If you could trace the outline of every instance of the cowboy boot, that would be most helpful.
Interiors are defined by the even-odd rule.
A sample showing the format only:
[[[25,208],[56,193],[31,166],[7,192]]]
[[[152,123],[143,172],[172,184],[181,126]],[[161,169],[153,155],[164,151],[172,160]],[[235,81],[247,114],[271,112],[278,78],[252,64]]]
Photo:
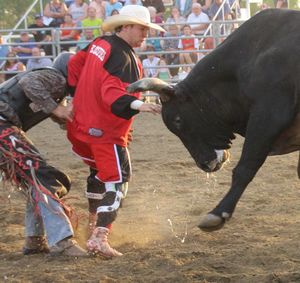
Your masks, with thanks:
[[[25,238],[25,245],[23,248],[23,253],[24,255],[28,255],[40,253],[49,253],[49,250],[46,238],[43,236],[29,236]]]
[[[54,245],[55,246],[50,247],[50,255],[59,255],[70,256],[79,257],[88,256],[87,252],[79,246],[79,245],[74,239],[70,238],[65,238],[67,239],[62,240]]]
[[[89,252],[96,254],[98,254],[106,258],[110,258],[120,256],[123,254],[114,249],[109,246],[108,239],[109,229],[104,227],[96,227],[93,232],[91,237],[90,238],[87,242],[87,248]]]

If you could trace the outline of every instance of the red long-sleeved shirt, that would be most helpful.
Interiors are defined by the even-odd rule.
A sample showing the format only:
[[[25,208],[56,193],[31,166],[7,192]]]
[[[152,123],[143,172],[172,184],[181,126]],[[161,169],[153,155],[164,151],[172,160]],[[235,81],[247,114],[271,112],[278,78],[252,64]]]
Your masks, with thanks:
[[[72,57],[68,65],[68,84],[72,87],[76,87],[75,95],[73,100],[74,110],[74,119],[70,126],[75,128],[75,137],[85,142],[94,143],[112,143],[127,146],[128,133],[133,121],[133,116],[139,112],[130,108],[131,102],[139,98],[141,93],[128,94],[126,91],[126,86],[140,79],[142,75],[142,66],[133,49],[123,40],[115,35],[97,38],[84,49]]]

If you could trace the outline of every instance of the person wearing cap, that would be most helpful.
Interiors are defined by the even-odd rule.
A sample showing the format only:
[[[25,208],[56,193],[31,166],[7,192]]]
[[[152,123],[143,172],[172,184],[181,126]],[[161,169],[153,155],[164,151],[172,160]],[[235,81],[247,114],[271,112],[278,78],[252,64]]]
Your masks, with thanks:
[[[25,245],[22,253],[26,255],[39,253],[43,254],[49,252],[54,255],[79,256],[87,256],[86,251],[81,248],[73,238],[74,232],[70,221],[67,215],[69,208],[61,201],[61,197],[67,194],[71,186],[69,177],[61,171],[48,164],[38,150],[24,133],[48,117],[56,117],[55,121],[72,119],[72,105],[66,106],[60,103],[66,95],[67,63],[73,53],[62,53],[55,59],[53,68],[49,67],[26,71],[18,74],[0,85],[0,170],[3,181],[10,182],[24,194],[27,201],[25,217]]]
[[[34,40],[32,39],[27,31],[24,31],[20,32],[20,37],[18,41],[15,43],[19,44],[16,46],[14,45],[11,49],[12,51],[17,53],[18,57],[19,57],[21,62],[26,65],[27,63],[28,58],[26,57],[30,57],[32,53],[32,48],[36,47],[36,44]]]
[[[38,47],[39,47],[44,50],[46,55],[52,55],[52,48],[51,44],[47,44],[47,42],[51,42],[52,40],[51,30],[46,30],[46,28],[50,27],[46,25],[43,23],[43,16],[40,14],[35,14],[34,16],[35,22],[28,27],[30,30],[30,32],[33,36],[36,43],[37,42]],[[45,42],[45,44],[39,44],[39,42]],[[35,30],[37,29],[44,29],[44,30]]]
[[[89,205],[91,235],[87,242],[87,250],[108,258],[123,255],[111,247],[108,241],[109,232],[115,219],[122,200],[127,192],[127,183],[131,175],[131,167],[127,145],[131,136],[130,131],[134,116],[140,112],[160,113],[162,107],[156,104],[144,103],[140,100],[140,93],[129,94],[126,90],[126,86],[142,78],[143,73],[141,63],[133,48],[140,47],[144,41],[150,28],[163,32],[163,28],[156,24],[151,23],[148,8],[137,5],[127,5],[122,8],[119,14],[111,16],[104,21],[102,28],[104,32],[112,32],[112,35],[97,38],[85,48],[72,57],[68,65],[68,82],[74,93],[73,103],[74,113],[73,121],[67,123],[68,135],[74,153],[80,157],[90,168],[90,174],[87,180],[87,187],[86,194]]]

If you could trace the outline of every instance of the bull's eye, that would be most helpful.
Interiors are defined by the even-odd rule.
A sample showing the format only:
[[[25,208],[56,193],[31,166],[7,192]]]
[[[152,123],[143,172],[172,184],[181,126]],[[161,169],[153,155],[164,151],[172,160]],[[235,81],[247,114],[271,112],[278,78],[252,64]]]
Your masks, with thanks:
[[[181,120],[180,116],[176,116],[174,120],[174,124],[177,129],[180,129],[181,127]]]

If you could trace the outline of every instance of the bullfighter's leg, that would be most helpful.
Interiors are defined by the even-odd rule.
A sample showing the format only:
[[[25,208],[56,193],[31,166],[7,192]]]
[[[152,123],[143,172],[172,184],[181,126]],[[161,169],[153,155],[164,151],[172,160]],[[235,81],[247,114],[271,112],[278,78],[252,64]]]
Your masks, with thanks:
[[[97,218],[97,210],[101,205],[101,201],[104,198],[106,190],[105,188],[105,184],[99,180],[96,176],[98,172],[97,170],[90,167],[90,174],[88,178],[87,179],[87,185],[86,196],[88,199],[89,212],[88,231],[87,230],[88,237],[90,237],[93,231],[96,226]],[[122,197],[120,207],[122,206],[122,203],[127,194],[128,188],[128,182],[124,182],[126,183],[121,184]],[[107,225],[106,227],[110,229],[111,229],[111,225]]]
[[[270,108],[267,103],[256,106],[249,118],[244,144],[240,160],[233,171],[231,188],[225,196],[216,207],[207,215],[203,218],[199,225],[200,228],[206,231],[211,231],[219,229],[223,226],[225,221],[230,218],[238,202],[244,191],[266,159],[271,149],[272,144],[278,136],[291,122],[294,116],[293,101],[288,101],[289,97],[286,95],[279,95],[277,102],[273,100]]]
[[[96,178],[102,182],[98,182],[98,186],[103,185],[105,190],[103,198],[98,200],[99,205],[96,210],[97,214],[97,221],[95,227],[91,236],[87,242],[87,247],[89,251],[103,256],[108,258],[123,255],[109,246],[108,237],[112,223],[114,222],[117,216],[118,209],[120,208],[121,202],[123,195],[122,188],[123,182],[127,181],[131,174],[131,170],[129,154],[127,148],[111,144],[99,144],[92,147],[94,154],[96,164],[98,171]]]
[[[88,232],[87,230],[88,237],[90,237],[95,227],[97,219],[97,209],[100,205],[101,200],[104,198],[105,192],[105,184],[95,177],[97,176],[98,171],[90,166],[90,174],[88,178],[87,179],[87,183],[86,196],[88,199],[89,218],[88,223]]]

